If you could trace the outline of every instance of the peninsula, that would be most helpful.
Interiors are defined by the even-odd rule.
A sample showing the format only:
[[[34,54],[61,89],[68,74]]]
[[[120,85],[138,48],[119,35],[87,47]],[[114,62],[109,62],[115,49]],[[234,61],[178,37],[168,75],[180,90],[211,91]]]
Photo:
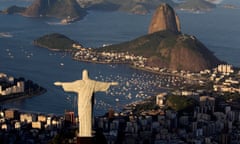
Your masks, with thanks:
[[[213,53],[206,48],[195,36],[184,34],[180,32],[180,22],[172,8],[167,4],[161,4],[156,10],[153,16],[152,21],[149,27],[149,34],[142,36],[130,41],[99,48],[95,50],[98,52],[106,52],[119,53],[126,52],[136,56],[142,56],[146,58],[146,60],[144,63],[145,66],[162,68],[166,68],[172,70],[184,70],[196,72],[206,69],[209,69],[215,67],[222,62],[215,57]]]
[[[20,99],[42,94],[46,92],[46,89],[42,87],[30,80],[26,80],[23,78],[15,78],[11,76],[7,76],[6,74],[2,73],[0,73],[0,103],[12,100]]]

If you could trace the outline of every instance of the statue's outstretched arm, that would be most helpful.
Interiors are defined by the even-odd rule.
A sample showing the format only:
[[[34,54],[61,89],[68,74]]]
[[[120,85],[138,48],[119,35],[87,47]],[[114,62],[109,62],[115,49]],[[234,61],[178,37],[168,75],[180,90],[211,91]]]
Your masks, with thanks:
[[[54,85],[59,86],[60,86],[65,90],[63,91],[72,92],[77,92],[80,90],[78,88],[82,85],[82,81],[80,80],[81,81],[77,80],[79,81],[69,82],[55,82]]]
[[[113,86],[117,86],[118,84],[118,82],[111,82],[112,87]]]
[[[115,86],[119,84],[116,82],[99,82],[97,81],[95,85],[94,91],[97,92],[95,91],[99,91],[106,92],[109,88],[111,86]]]
[[[62,83],[60,82],[54,82],[54,85],[57,86],[62,86]]]

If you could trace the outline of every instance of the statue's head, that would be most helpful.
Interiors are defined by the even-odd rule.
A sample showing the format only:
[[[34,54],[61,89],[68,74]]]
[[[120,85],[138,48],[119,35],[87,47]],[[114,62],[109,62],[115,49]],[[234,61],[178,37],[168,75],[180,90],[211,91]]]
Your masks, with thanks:
[[[82,79],[85,80],[89,79],[88,75],[88,71],[87,70],[83,70],[82,75]]]

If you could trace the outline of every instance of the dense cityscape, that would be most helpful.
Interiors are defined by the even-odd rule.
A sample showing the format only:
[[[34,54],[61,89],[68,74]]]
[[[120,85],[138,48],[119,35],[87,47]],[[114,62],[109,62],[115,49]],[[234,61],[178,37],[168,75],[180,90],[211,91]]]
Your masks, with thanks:
[[[149,97],[142,101],[139,101],[126,105],[121,112],[114,112],[114,109],[110,109],[103,117],[94,117],[94,121],[95,140],[99,139],[106,143],[238,143],[240,131],[239,132],[240,112],[238,103],[240,96],[240,89],[239,85],[240,77],[240,70],[232,67],[231,65],[223,64],[211,70],[206,69],[198,73],[194,73],[183,71],[170,71],[165,69],[157,68],[145,67],[142,60],[145,58],[140,58],[123,54],[107,54],[103,52],[104,59],[101,56],[102,63],[121,63],[125,60],[125,63],[134,62],[134,66],[140,67],[141,69],[165,75],[172,76],[181,77],[184,82],[177,86],[173,83],[180,83],[176,81],[169,82],[169,91],[159,94],[153,97]],[[64,116],[60,116],[43,114],[24,112],[14,109],[2,109],[1,114],[1,141],[8,143],[19,141],[21,143],[76,143],[76,136],[78,124],[78,118],[74,112],[66,111]],[[93,61],[97,59],[90,53],[85,54],[84,60]],[[85,49],[77,52],[78,61],[80,53],[86,52]],[[18,87],[13,85],[12,93],[15,93]],[[2,74],[2,81],[6,79],[6,75]],[[7,79],[10,84],[13,78],[11,77]],[[3,93],[7,90],[2,90]]]
[[[210,13],[214,9],[235,13],[240,7],[217,0],[191,0],[187,1],[175,0],[138,1],[130,0],[119,2],[112,0],[47,0],[24,0],[29,6],[13,6],[0,10],[0,16],[5,17],[14,15],[13,20],[0,23],[0,42],[3,41],[4,47],[1,52],[0,75],[0,144],[112,144],[240,144],[240,76],[239,59],[236,58],[229,62],[224,52],[236,49],[236,43],[230,46],[226,41],[220,43],[222,37],[211,43],[211,36],[208,37],[206,46],[193,33],[187,34],[183,32],[188,27],[194,25],[193,17],[210,14],[215,18],[217,13]],[[155,9],[154,13],[148,29],[148,33],[131,40],[127,39],[137,36],[128,31],[116,30],[120,24],[110,21],[119,14],[120,21],[129,21],[135,15],[146,15]],[[68,34],[90,45],[96,41],[103,42],[99,48],[86,48],[81,43],[55,31]],[[180,20],[175,10],[181,11],[183,17],[189,17],[191,23],[183,29]],[[114,13],[105,17],[107,29],[103,29],[97,26],[103,23],[104,17],[99,19],[98,10],[104,11],[101,15],[110,11]],[[120,37],[112,38],[110,44],[103,38],[108,33],[110,37],[116,33]],[[217,26],[213,26],[219,34],[214,33],[212,37],[225,36]],[[230,26],[228,32],[233,35],[230,39],[236,40],[238,33],[234,36],[234,23],[231,30]],[[105,92],[108,97],[101,97],[96,100],[96,92]],[[93,112],[99,108],[105,114],[98,115]],[[134,24],[127,29],[133,29],[139,23],[133,20]],[[88,78],[88,70],[91,66],[93,75]],[[207,24],[214,25],[210,18],[206,17]],[[207,47],[221,47],[221,49],[209,50]],[[59,114],[53,113],[62,108],[66,108]],[[219,14],[221,19],[231,16]],[[205,36],[212,35],[203,29]],[[74,99],[70,93],[79,94]],[[30,107],[20,106],[30,102]],[[215,51],[220,51],[220,55],[215,56]],[[24,75],[24,77],[10,76],[13,75]],[[40,37],[43,33],[47,33],[54,32]],[[14,23],[17,18],[20,25]],[[7,1],[0,2],[9,5]],[[27,80],[26,76],[34,79]],[[65,105],[60,108],[56,105]],[[46,109],[43,113],[41,107]],[[124,20],[127,15],[129,20]],[[75,81],[68,82],[71,78]],[[69,108],[66,103],[71,103]],[[100,36],[96,36],[99,30]],[[124,69],[118,71],[118,67]],[[39,99],[33,99],[39,95]],[[43,105],[47,103],[53,103],[49,105]],[[198,27],[205,25],[201,23]],[[133,33],[140,31],[136,29]],[[142,22],[147,20],[142,18]],[[10,108],[7,104],[12,104]]]

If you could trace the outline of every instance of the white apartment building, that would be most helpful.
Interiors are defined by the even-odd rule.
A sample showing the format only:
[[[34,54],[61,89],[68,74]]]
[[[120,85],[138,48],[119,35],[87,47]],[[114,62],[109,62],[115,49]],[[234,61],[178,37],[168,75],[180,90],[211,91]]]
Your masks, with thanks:
[[[20,121],[23,122],[32,123],[30,122],[36,121],[36,115],[30,114],[26,113],[28,114],[20,114]]]
[[[17,84],[7,88],[4,90],[3,90],[1,85],[0,87],[0,95],[7,95],[11,94],[20,93],[24,92],[24,82],[22,81],[18,82],[17,83]]]

